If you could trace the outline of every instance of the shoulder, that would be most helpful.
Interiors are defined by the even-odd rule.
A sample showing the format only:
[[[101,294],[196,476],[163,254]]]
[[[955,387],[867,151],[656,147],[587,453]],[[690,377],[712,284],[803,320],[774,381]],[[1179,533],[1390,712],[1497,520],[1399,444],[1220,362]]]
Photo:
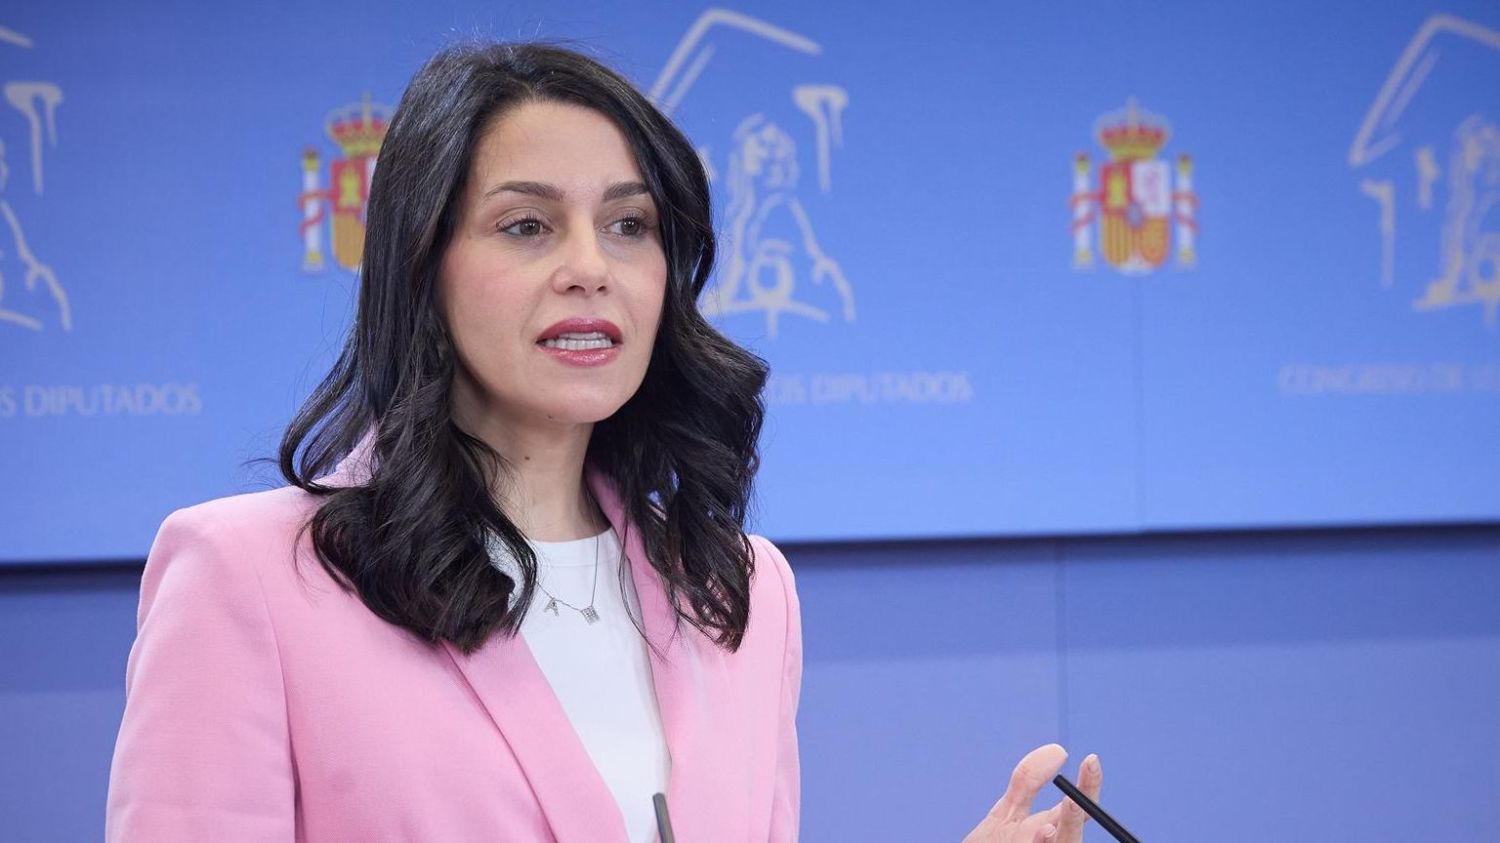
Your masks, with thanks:
[[[302,490],[291,486],[269,490],[221,497],[179,509],[171,513],[163,522],[162,531],[208,534],[235,534],[247,538],[253,536],[268,537],[291,528],[298,529],[316,510],[320,499]]]
[[[749,534],[748,538],[754,551],[754,568],[751,593],[751,618],[747,636],[774,638],[779,642],[777,649],[800,648],[800,603],[797,593],[794,573],[783,552],[770,540],[758,534]]]
[[[748,538],[754,551],[754,563],[757,588],[766,588],[782,592],[787,600],[796,603],[795,579],[793,571],[785,556],[777,546],[764,536],[757,534],[748,534]]]
[[[318,506],[318,498],[296,487],[282,488],[215,499],[173,511],[162,523],[151,546],[142,579],[142,609],[149,605],[159,589],[192,585],[205,589],[235,583],[254,586],[257,592],[265,561],[274,558],[284,560],[292,556],[303,528]]]
[[[304,536],[304,529],[326,498],[288,484],[278,488],[217,498],[174,511],[163,522],[152,549],[153,557],[161,543],[181,539],[228,545],[241,556],[267,550],[291,552]],[[316,483],[326,489],[347,487],[368,476],[368,462],[371,438],[368,434],[330,473],[316,479]]]
[[[174,511],[163,521],[152,547],[152,555],[183,542],[232,548],[241,556],[260,549],[290,547],[319,504],[319,498],[296,487],[284,487],[271,490],[230,496],[214,499]]]

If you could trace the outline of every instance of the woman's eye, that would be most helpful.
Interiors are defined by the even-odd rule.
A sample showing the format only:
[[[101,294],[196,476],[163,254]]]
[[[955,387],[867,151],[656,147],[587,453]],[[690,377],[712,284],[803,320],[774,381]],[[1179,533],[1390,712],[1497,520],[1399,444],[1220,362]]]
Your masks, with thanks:
[[[626,217],[619,220],[614,224],[619,234],[628,237],[636,237],[643,236],[648,230],[644,217]]]
[[[502,232],[524,237],[534,237],[543,233],[543,226],[540,220],[532,218],[522,218],[500,228]]]

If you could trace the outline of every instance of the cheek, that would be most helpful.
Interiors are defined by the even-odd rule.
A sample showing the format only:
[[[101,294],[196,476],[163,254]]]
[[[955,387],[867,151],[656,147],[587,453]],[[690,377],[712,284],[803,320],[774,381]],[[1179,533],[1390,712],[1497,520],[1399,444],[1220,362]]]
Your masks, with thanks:
[[[650,325],[651,335],[654,339],[665,307],[665,298],[669,286],[665,279],[665,268],[664,264],[656,281],[650,288],[644,299],[643,306],[643,311],[646,315],[645,321]]]
[[[442,310],[454,345],[461,361],[470,368],[487,369],[503,363],[504,359],[514,354],[511,344],[504,339],[519,330],[515,314],[522,312],[522,302],[513,300],[516,285],[504,283],[504,272],[496,266],[480,267],[468,265],[458,256],[452,256],[443,264],[443,274],[439,281]]]
[[[439,281],[440,306],[453,344],[461,358],[467,358],[473,346],[472,337],[474,332],[475,310],[472,287],[454,274],[445,264],[443,277]]]

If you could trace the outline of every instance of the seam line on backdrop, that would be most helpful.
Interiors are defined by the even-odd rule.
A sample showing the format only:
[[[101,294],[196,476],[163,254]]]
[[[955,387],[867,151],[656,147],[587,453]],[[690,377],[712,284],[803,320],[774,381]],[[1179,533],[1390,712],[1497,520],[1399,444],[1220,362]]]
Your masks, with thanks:
[[[1067,606],[1065,570],[1066,558],[1063,540],[1056,539],[1052,541],[1053,549],[1055,588],[1055,621],[1057,660],[1057,697],[1059,742],[1064,746],[1069,746],[1071,741],[1069,717],[1068,680],[1068,658],[1066,626],[1066,610]]]
[[[1144,383],[1144,347],[1145,337],[1143,329],[1144,286],[1132,280],[1134,287],[1132,298],[1132,351],[1134,422],[1134,481],[1136,530],[1146,529],[1146,493]]]

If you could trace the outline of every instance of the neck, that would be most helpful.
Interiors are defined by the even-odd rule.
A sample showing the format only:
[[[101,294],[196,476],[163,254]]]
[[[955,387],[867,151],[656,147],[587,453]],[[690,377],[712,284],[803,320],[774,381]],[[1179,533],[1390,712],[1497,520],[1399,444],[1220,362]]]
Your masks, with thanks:
[[[524,535],[535,541],[566,541],[593,536],[605,529],[607,521],[594,502],[584,483],[583,470],[593,424],[524,424],[485,415],[474,419],[459,418],[460,426],[494,450],[506,461],[510,470],[495,478],[491,494]]]

